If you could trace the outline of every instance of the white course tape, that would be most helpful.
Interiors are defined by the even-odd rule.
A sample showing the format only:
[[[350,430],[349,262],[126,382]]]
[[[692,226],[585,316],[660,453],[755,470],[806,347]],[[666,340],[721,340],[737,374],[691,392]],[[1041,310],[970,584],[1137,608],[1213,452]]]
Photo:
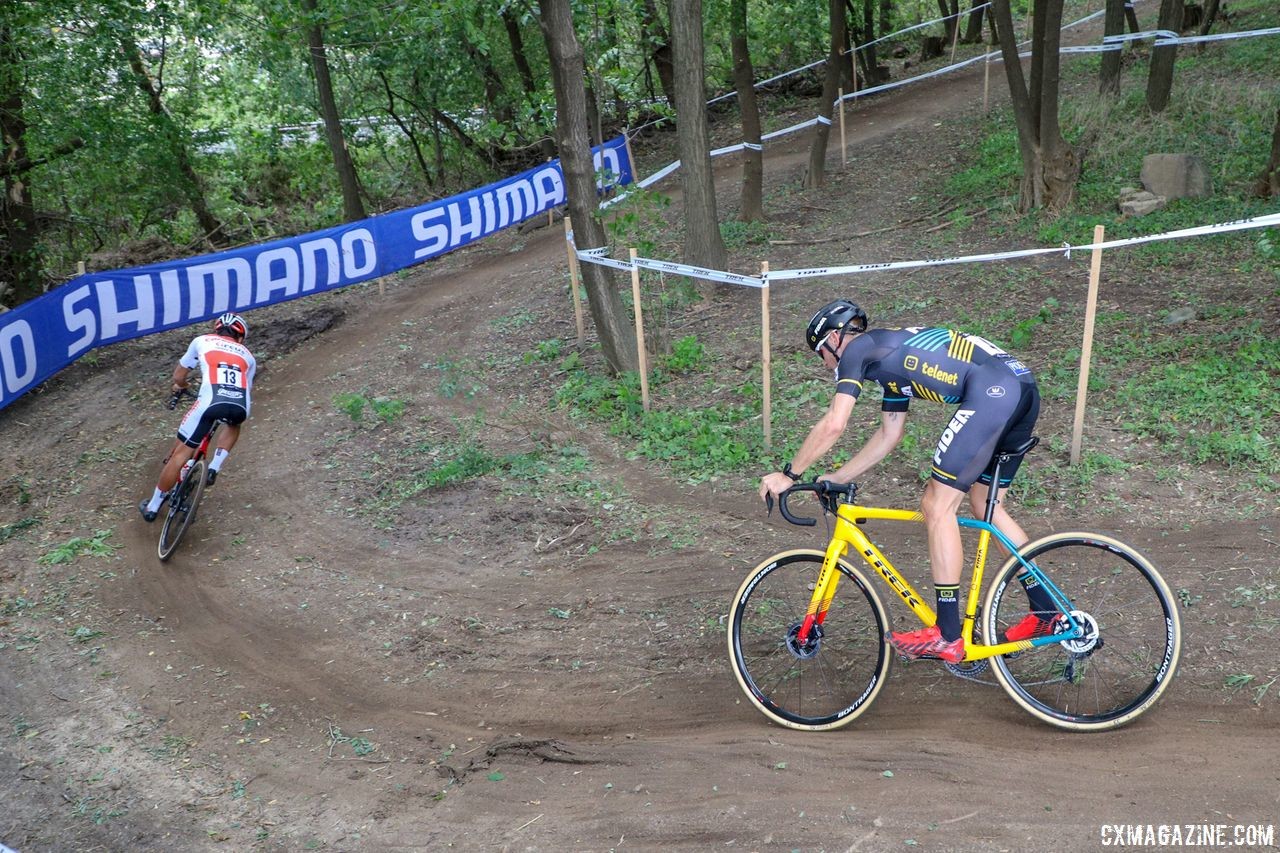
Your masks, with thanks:
[[[671,262],[648,259],[637,257],[635,261],[635,265],[642,268],[660,272],[732,284],[761,288],[765,286],[764,281],[760,278],[748,276]]]
[[[992,3],[988,2],[956,14],[936,19],[912,26],[857,46],[853,50],[861,50],[881,42],[892,39],[902,34],[956,18],[965,16],[977,11],[990,7]]]
[[[1158,38],[1163,39],[1177,39],[1179,35],[1175,32],[1166,30],[1153,30],[1151,31],[1144,31],[1110,35],[1104,36],[1103,43],[1106,44],[1121,43],[1136,40],[1141,40]]]
[[[1274,35],[1280,35],[1280,27],[1255,30],[1185,37],[1177,37],[1173,39],[1160,38],[1155,41],[1154,45],[1158,47],[1173,44],[1182,45]]]
[[[762,142],[766,142],[779,137],[801,131],[817,124],[817,118],[799,124],[763,135]]]
[[[580,261],[629,272],[633,268],[629,262],[619,261],[607,257],[607,246],[593,249],[574,251]]]
[[[1180,239],[1194,236],[1280,226],[1280,212],[1246,219],[1196,227],[1142,237],[1121,239],[1077,246],[1021,250],[1011,252],[982,254],[940,259],[880,263],[818,268],[769,271],[768,281],[862,273],[1015,259],[1048,254],[1063,254],[1069,258],[1072,251],[1091,251],[1095,249],[1109,249],[1146,243]]]
[[[1003,60],[1001,53],[997,51],[978,56],[917,76],[845,94],[836,100],[837,105],[843,102],[894,89],[920,81],[944,75],[979,62]],[[767,142],[777,138],[799,132],[820,123],[831,124],[831,120],[819,117],[763,135],[760,141]],[[660,170],[653,175],[635,183],[642,188],[650,186],[678,169],[681,163],[677,161]],[[826,58],[753,84],[757,88],[793,74],[819,66],[826,62]],[[1100,17],[1106,12],[1102,9],[1063,26],[1063,32]],[[1062,53],[1086,53],[1118,49],[1110,46],[1104,47],[1092,46],[1085,48],[1061,48]],[[714,150],[709,155],[715,157],[742,149],[742,144]],[[614,204],[626,197],[624,193],[601,205],[605,207]],[[733,92],[707,102],[712,103],[733,96]],[[940,18],[929,23],[936,23],[947,19]],[[971,9],[959,14],[967,14],[975,10]],[[890,36],[917,28],[913,27]],[[1024,58],[1030,54],[1024,53],[1019,55]]]

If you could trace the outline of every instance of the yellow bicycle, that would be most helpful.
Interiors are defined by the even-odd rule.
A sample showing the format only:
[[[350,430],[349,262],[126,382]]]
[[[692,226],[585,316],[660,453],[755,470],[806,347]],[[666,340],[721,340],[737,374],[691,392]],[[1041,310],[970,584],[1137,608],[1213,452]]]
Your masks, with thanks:
[[[1134,720],[1158,700],[1174,677],[1181,649],[1181,627],[1174,596],[1152,564],[1135,549],[1109,536],[1083,532],[1055,533],[1018,548],[992,524],[997,490],[992,488],[984,519],[959,518],[960,527],[979,531],[962,627],[967,657],[958,664],[943,664],[956,676],[981,681],[989,668],[1016,704],[1050,725],[1077,731],[1108,731]],[[869,520],[924,522],[918,511],[855,505],[856,484],[798,483],[779,497],[779,509],[789,522],[810,527],[816,519],[792,516],[786,501],[794,493],[813,492],[836,522],[826,552],[798,548],[769,557],[749,573],[731,603],[727,642],[736,677],[751,702],[769,718],[786,727],[813,731],[834,729],[850,723],[869,707],[886,681],[892,656],[884,635],[890,626],[886,609],[864,570],[843,558],[856,552],[927,627],[937,623],[934,611],[859,526]],[[1057,611],[1037,614],[1052,627],[1052,634],[1008,642],[1003,633],[1028,615],[1029,606],[1017,576],[1028,571],[1052,596]],[[979,609],[984,569],[992,536],[1012,554],[996,574]],[[997,466],[1025,453],[1037,442],[1034,438],[1016,451],[999,455]]]

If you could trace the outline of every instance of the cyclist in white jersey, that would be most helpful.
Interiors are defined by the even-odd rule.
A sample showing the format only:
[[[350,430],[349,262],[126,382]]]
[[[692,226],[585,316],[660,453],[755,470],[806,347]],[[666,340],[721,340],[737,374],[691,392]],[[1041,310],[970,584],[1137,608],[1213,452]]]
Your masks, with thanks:
[[[212,333],[194,338],[172,373],[174,393],[187,389],[189,374],[198,367],[203,379],[196,401],[188,411],[179,427],[174,445],[164,462],[158,483],[150,499],[140,502],[139,511],[147,522],[153,522],[166,497],[178,480],[182,467],[219,419],[227,424],[218,436],[217,445],[208,469],[207,484],[212,485],[241,431],[241,425],[249,416],[251,391],[256,371],[256,359],[244,344],[248,326],[239,314],[227,313],[215,319]]]

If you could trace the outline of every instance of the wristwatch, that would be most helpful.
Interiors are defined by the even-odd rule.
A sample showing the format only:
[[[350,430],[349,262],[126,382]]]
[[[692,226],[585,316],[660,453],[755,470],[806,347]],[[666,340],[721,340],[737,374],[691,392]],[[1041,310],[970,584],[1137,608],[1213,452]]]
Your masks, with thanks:
[[[801,474],[794,472],[790,461],[783,467],[782,473],[788,477],[794,482],[798,482],[801,478]]]

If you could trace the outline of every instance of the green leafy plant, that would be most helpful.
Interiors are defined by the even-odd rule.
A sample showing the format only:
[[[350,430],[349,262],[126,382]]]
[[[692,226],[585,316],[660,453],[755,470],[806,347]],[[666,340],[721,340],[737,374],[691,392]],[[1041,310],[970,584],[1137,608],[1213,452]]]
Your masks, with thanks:
[[[553,361],[561,357],[563,348],[562,341],[556,338],[540,341],[532,352],[525,353],[523,359],[526,364],[530,364],[534,362],[546,362]]]
[[[1011,346],[1018,348],[1030,345],[1037,327],[1048,322],[1052,316],[1053,312],[1059,305],[1057,298],[1050,297],[1042,304],[1037,313],[1016,323],[1010,331],[1009,340]]]
[[[97,530],[92,537],[75,537],[41,556],[37,562],[43,565],[58,565],[68,563],[81,556],[109,557],[113,555],[118,547],[106,541],[114,532],[110,529]]]
[[[385,423],[391,423],[405,410],[405,401],[383,396],[371,398],[359,393],[346,392],[335,395],[334,400],[335,406],[350,417],[353,422],[359,422],[363,420],[366,408],[376,417]]]
[[[707,355],[705,349],[698,341],[695,336],[690,335],[677,340],[672,347],[672,352],[664,359],[665,367],[675,373],[682,373],[699,371],[703,368]]]

